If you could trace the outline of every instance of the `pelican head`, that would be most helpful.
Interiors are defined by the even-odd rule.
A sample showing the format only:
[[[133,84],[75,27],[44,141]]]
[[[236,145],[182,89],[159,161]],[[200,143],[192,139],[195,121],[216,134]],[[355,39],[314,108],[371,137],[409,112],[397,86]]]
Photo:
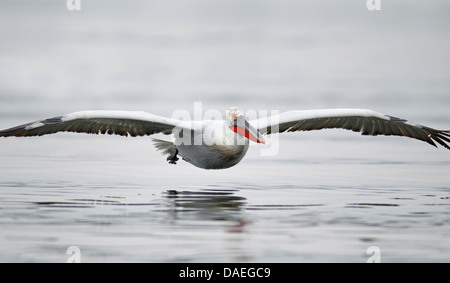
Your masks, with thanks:
[[[233,131],[257,143],[261,143],[265,144],[265,141],[261,134],[251,125],[250,125],[244,112],[236,107],[229,107],[225,112],[226,123],[229,128]]]

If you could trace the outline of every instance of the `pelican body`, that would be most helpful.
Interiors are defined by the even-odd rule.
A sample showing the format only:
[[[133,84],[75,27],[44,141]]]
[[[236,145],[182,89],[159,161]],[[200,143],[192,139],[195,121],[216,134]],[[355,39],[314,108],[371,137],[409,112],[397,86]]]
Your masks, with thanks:
[[[153,139],[157,148],[170,155],[167,159],[169,163],[176,164],[178,154],[186,161],[200,168],[207,169],[223,169],[231,167],[237,164],[245,155],[249,147],[249,141],[251,140],[257,143],[265,143],[265,141],[257,130],[250,125],[243,112],[236,108],[230,108],[225,112],[226,121],[216,121],[212,120],[191,122],[191,127],[181,124],[173,130],[173,141],[169,142],[157,139]]]
[[[60,132],[70,132],[96,134],[113,134],[132,137],[150,135],[159,133],[172,135],[171,141],[153,139],[156,149],[168,155],[167,160],[173,165],[179,160],[178,155],[184,160],[199,168],[208,169],[223,169],[231,167],[239,163],[247,152],[250,142],[265,144],[265,136],[274,133],[340,128],[360,132],[364,135],[388,135],[403,136],[420,140],[428,143],[436,147],[436,143],[450,150],[450,131],[438,130],[410,122],[406,120],[364,109],[333,109],[294,111],[289,111],[272,116],[249,121],[242,110],[235,107],[230,107],[225,112],[225,120],[185,121],[163,117],[140,111],[108,111],[102,110],[77,112],[29,123],[0,131],[0,137],[17,137],[38,136]]]

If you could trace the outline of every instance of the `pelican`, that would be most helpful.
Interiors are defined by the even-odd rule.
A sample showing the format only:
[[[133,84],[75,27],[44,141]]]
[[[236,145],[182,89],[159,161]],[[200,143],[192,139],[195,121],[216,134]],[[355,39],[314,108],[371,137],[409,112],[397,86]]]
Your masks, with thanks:
[[[140,111],[109,111],[105,110],[87,111],[81,111],[29,123],[0,131],[0,137],[18,137],[39,136],[61,132],[70,132],[94,134],[112,134],[124,136],[145,136],[159,133],[172,135],[172,140],[168,141],[152,138],[156,149],[167,155],[167,162],[174,164],[179,160],[178,156],[197,167],[205,169],[225,169],[238,164],[245,155],[249,147],[250,142],[265,144],[265,136],[270,134],[287,132],[316,130],[338,128],[359,132],[363,135],[372,135],[403,136],[420,140],[437,147],[436,142],[450,151],[450,131],[438,130],[410,122],[404,119],[386,115],[371,110],[361,109],[332,109],[289,111],[267,117],[252,120],[248,119],[243,111],[236,107],[230,107],[225,112],[225,120],[185,121],[164,117]]]

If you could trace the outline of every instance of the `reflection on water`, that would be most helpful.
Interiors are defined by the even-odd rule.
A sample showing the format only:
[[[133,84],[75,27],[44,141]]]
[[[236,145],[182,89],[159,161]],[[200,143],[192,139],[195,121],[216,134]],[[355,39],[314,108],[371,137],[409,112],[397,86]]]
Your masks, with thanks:
[[[225,226],[229,232],[237,232],[242,231],[242,227],[252,222],[242,218],[242,213],[245,208],[246,202],[246,198],[238,195],[240,190],[232,189],[200,189],[195,191],[181,190],[166,190],[161,193],[162,198],[158,198],[154,200],[148,201],[142,198],[134,199],[117,195],[101,195],[95,198],[70,198],[58,200],[44,200],[31,202],[32,205],[44,209],[66,209],[76,211],[80,214],[80,209],[105,209],[106,207],[113,208],[124,208],[127,215],[134,215],[136,211],[146,212],[147,215],[164,213],[167,223],[174,223],[175,220],[191,220],[200,221],[204,220],[217,221],[225,221],[229,222]],[[48,196],[49,199],[56,198],[57,199],[61,196]],[[140,213],[139,217],[145,216],[145,213]]]
[[[189,191],[183,191],[169,190],[164,194],[168,200],[167,205],[170,209],[171,212],[174,217],[178,217],[181,212],[184,215],[191,214],[193,213],[195,218],[211,220],[235,220],[241,210],[246,203],[246,198],[236,195],[237,190],[211,190]]]
[[[82,261],[148,261],[152,262],[169,261],[353,261],[364,262],[365,249],[369,246],[378,246],[387,252],[384,256],[385,261],[417,261],[431,259],[445,261],[445,256],[435,255],[437,250],[448,251],[448,240],[442,237],[448,234],[449,188],[360,188],[328,186],[273,186],[267,185],[240,187],[231,185],[194,187],[170,189],[148,186],[87,184],[77,183],[7,183],[0,184],[1,205],[0,226],[0,245],[3,251],[1,261],[49,261],[64,262],[66,248],[74,245],[79,247],[83,254]],[[28,251],[24,253],[17,253],[15,249]]]
[[[40,207],[45,208],[93,208],[101,206],[141,206],[156,205],[153,203],[129,203],[116,200],[96,199],[69,199],[66,201],[44,201],[34,202],[34,204]],[[109,196],[111,197],[103,197],[106,198],[124,198],[122,197]]]
[[[120,196],[99,196],[99,198],[71,198],[59,201],[43,201],[31,202],[35,205],[42,208],[92,208],[108,206],[126,207],[130,208],[139,206],[146,207],[161,211],[167,211],[172,217],[177,218],[182,215],[186,216],[189,215],[193,218],[211,220],[230,220],[235,218],[241,210],[245,204],[246,199],[235,194],[239,190],[233,190],[203,189],[196,191],[186,191],[168,190],[162,193],[163,198],[153,202],[139,201],[129,201],[126,197]]]

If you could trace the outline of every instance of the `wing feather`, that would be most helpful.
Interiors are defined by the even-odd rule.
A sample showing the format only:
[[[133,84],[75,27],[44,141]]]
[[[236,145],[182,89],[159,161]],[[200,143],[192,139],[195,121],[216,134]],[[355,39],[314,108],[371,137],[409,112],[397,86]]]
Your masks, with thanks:
[[[139,136],[150,135],[158,133],[170,134],[175,127],[190,128],[188,123],[173,119],[163,117],[144,112],[136,111],[108,111],[99,110],[95,111],[81,111],[25,124],[1,131],[0,132],[0,137],[7,137],[14,136],[18,137],[33,136],[38,136],[60,132],[69,132],[95,134],[105,134],[127,136]]]
[[[267,134],[298,131],[305,131],[338,128],[359,132],[363,135],[369,135],[404,136],[424,141],[432,145],[437,147],[435,142],[450,150],[450,131],[439,130],[432,128],[409,122],[407,120],[382,114],[371,110],[359,109],[325,109],[321,110],[290,111],[269,117],[261,118],[250,122],[255,125],[262,134]]]

